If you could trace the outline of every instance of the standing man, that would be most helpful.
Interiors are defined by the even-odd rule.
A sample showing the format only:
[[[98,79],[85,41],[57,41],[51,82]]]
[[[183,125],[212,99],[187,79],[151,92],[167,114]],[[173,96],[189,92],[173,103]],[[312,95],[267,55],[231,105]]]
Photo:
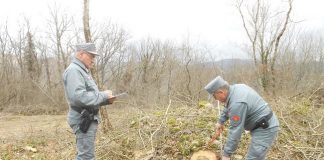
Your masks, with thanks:
[[[77,160],[95,160],[95,140],[97,129],[98,124],[100,120],[98,113],[100,106],[112,104],[115,99],[112,95],[111,91],[108,90],[104,91],[99,91],[97,86],[91,75],[89,70],[92,68],[95,62],[95,58],[99,55],[96,51],[95,45],[93,43],[77,44],[76,47],[76,52],[71,63],[65,71],[63,75],[63,78],[65,93],[69,106],[68,119],[68,123],[73,130],[76,136]]]
[[[264,160],[272,144],[275,140],[279,127],[279,122],[276,116],[271,109],[269,105],[258,93],[248,86],[244,84],[229,85],[222,77],[218,76],[208,84],[205,86],[205,90],[218,101],[224,103],[224,109],[218,122],[215,127],[216,132],[221,133],[224,129],[224,123],[230,118],[229,133],[224,149],[222,160],[229,160],[231,155],[234,153],[237,147],[244,129],[250,131],[252,138],[246,158],[248,160]]]

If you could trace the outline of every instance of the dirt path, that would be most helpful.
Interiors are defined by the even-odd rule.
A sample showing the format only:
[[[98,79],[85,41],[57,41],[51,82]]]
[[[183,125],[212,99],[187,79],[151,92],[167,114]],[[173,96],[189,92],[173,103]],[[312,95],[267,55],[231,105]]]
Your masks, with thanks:
[[[38,115],[32,116],[16,115],[0,112],[0,160],[15,159],[24,159],[28,160],[37,159],[75,159],[75,136],[71,129],[67,123],[67,114],[57,115]],[[117,130],[124,125],[120,125],[126,120],[120,115],[125,115],[125,110],[118,108],[109,108],[110,119],[113,119],[112,124]],[[106,135],[102,135],[99,128],[97,143],[98,147],[105,145],[101,148],[106,148],[109,143],[105,142],[106,141],[110,142],[110,138],[113,138],[113,133]],[[106,149],[102,149],[101,153],[98,150],[98,158],[100,154],[106,155]]]
[[[15,141],[32,137],[39,136],[54,137],[58,135],[66,136],[68,135],[73,137],[72,129],[68,126],[67,121],[67,114],[57,115],[36,115],[32,116],[16,115],[5,113],[0,112],[0,142],[4,140],[6,144],[12,142],[10,141]],[[113,121],[111,122],[116,129],[121,126],[120,118],[122,119],[120,115],[125,115],[126,111],[124,109],[116,108],[109,108],[110,118]]]
[[[55,133],[59,130],[69,130],[69,127],[66,121],[66,115],[45,115],[27,116],[23,116],[6,114],[0,113],[0,139],[9,141],[12,140],[18,140],[32,135],[44,133]]]

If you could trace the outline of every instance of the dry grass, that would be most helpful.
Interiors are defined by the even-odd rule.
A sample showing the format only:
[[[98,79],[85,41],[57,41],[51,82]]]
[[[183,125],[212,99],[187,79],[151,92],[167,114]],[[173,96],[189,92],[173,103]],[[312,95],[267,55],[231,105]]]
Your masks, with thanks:
[[[110,106],[108,110],[113,129],[107,134],[103,134],[100,128],[97,135],[96,148],[97,159],[102,160],[110,159],[114,160],[135,159],[190,159],[190,157],[195,151],[204,150],[211,150],[218,154],[221,149],[221,144],[225,143],[225,138],[210,146],[205,145],[213,134],[214,124],[217,118],[218,113],[216,108],[200,105],[190,107],[183,104],[171,103],[163,106],[153,106],[144,109],[135,105],[129,104],[118,104]],[[0,150],[0,160],[23,159],[74,159],[75,153],[75,141],[74,136],[66,122],[66,115],[53,115],[21,116],[1,113],[0,124],[0,137],[1,141]],[[311,99],[304,99],[292,100],[281,98],[271,103],[281,122],[281,130],[277,142],[268,155],[268,159],[323,159],[324,137],[323,133],[324,127],[323,119],[324,111],[323,107],[315,106],[316,103]],[[249,134],[243,134],[239,148],[236,153],[239,157],[245,155],[250,138]],[[226,132],[222,137],[226,137]]]

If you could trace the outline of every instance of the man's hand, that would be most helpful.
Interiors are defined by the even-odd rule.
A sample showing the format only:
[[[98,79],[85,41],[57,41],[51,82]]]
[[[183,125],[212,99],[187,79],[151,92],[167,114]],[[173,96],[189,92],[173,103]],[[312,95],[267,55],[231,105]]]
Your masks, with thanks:
[[[220,160],[230,160],[230,157],[228,157],[222,156],[222,159]]]
[[[103,91],[108,95],[108,98],[109,104],[113,104],[114,100],[115,102],[116,97],[114,97],[111,90],[107,90]]]
[[[116,97],[112,96],[110,97],[108,97],[109,104],[113,104],[113,103],[116,99]]]
[[[109,99],[113,94],[111,90],[106,90],[104,91],[108,96]]]
[[[216,132],[221,133],[222,133],[224,129],[224,125],[223,125],[219,123],[218,122],[215,126],[215,132],[218,133]]]

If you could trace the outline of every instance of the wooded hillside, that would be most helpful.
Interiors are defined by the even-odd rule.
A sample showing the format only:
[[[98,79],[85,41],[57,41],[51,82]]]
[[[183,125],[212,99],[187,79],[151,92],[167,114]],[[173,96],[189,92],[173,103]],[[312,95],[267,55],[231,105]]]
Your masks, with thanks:
[[[194,151],[207,149],[219,152],[220,148],[217,144],[208,147],[204,144],[212,134],[218,113],[216,108],[206,104],[217,104],[213,101],[207,101],[208,95],[202,88],[212,79],[221,74],[230,84],[246,83],[263,95],[270,104],[280,120],[281,128],[277,143],[270,153],[269,159],[324,159],[324,45],[322,34],[294,30],[294,23],[290,16],[293,11],[293,2],[288,0],[285,12],[272,11],[262,0],[257,0],[252,6],[244,5],[245,1],[238,0],[236,4],[238,14],[242,19],[242,26],[249,40],[246,44],[246,52],[250,55],[249,59],[226,59],[220,60],[216,58],[220,53],[214,52],[203,45],[188,38],[180,42],[155,39],[149,37],[136,41],[131,39],[131,34],[126,32],[122,26],[109,22],[91,26],[92,39],[101,55],[96,61],[97,81],[106,89],[112,89],[116,94],[127,90],[130,96],[107,108],[113,115],[110,119],[114,130],[100,134],[97,151],[98,159],[139,159],[143,158],[162,159],[189,159]],[[46,31],[40,32],[27,18],[20,25],[19,31],[10,31],[6,23],[0,23],[0,93],[0,114],[7,118],[0,118],[3,124],[11,120],[7,116],[65,115],[68,109],[63,89],[62,78],[63,71],[69,64],[74,53],[74,45],[85,41],[83,28],[77,25],[74,19],[79,17],[72,17],[56,8],[51,8]],[[74,151],[58,152],[65,147],[74,148],[73,136],[63,136],[60,142],[55,142],[53,137],[47,137],[45,133],[39,142],[36,135],[24,136],[22,141],[18,142],[13,139],[4,139],[0,144],[0,159],[19,159],[20,155],[24,155],[26,159],[32,159],[34,155],[40,159],[69,159],[73,157]],[[244,136],[237,154],[244,156],[247,149],[248,134]],[[39,150],[34,153],[23,147],[27,146],[35,147]],[[58,128],[57,134],[63,135],[67,132]],[[47,149],[52,146],[58,151],[54,153]],[[219,141],[224,144],[225,138]]]

